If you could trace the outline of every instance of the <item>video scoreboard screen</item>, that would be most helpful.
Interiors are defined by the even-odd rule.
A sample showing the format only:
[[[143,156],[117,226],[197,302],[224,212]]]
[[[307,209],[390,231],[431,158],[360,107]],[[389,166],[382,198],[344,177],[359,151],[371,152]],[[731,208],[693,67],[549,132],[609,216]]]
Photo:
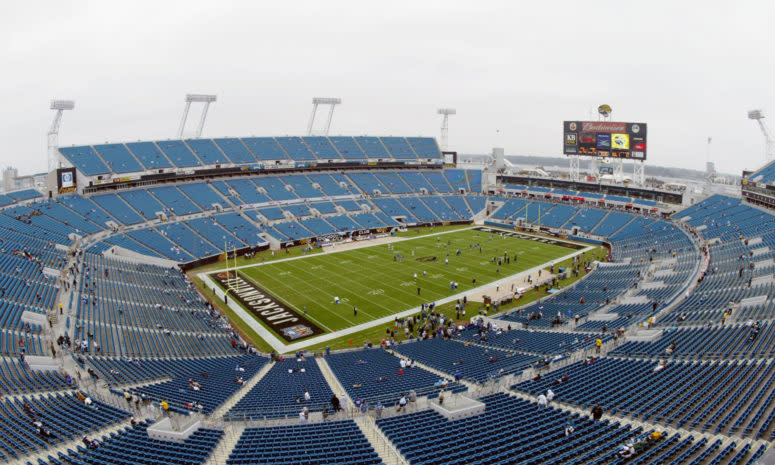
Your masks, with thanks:
[[[646,160],[647,144],[647,125],[643,123],[634,123],[599,121],[564,121],[564,154],[642,160]]]

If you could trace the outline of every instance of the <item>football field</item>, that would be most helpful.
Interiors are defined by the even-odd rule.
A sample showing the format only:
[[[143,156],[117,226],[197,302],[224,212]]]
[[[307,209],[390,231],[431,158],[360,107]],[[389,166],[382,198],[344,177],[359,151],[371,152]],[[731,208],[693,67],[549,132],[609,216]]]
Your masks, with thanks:
[[[317,333],[336,331],[390,315],[489,283],[544,264],[548,267],[553,261],[570,254],[583,246],[563,244],[542,238],[524,236],[514,237],[478,229],[465,229],[407,239],[390,243],[342,251],[329,249],[326,253],[311,254],[302,258],[270,262],[239,268],[239,276],[260,291],[260,295],[276,299],[277,303],[318,327]],[[453,290],[451,282],[458,283]],[[504,262],[507,255],[510,263]]]

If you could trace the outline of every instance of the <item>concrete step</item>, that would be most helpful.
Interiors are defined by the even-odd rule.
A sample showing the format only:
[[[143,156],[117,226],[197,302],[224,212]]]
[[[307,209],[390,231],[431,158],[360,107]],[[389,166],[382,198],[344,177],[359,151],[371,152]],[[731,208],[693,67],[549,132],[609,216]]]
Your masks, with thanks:
[[[408,465],[409,462],[400,453],[393,444],[382,432],[376,425],[374,419],[368,416],[361,416],[353,419],[364,435],[369,441],[385,465]]]
[[[221,406],[211,413],[210,418],[213,419],[220,419],[254,387],[268,372],[274,365],[274,362],[270,362],[266,364],[235,393],[226,400]]]

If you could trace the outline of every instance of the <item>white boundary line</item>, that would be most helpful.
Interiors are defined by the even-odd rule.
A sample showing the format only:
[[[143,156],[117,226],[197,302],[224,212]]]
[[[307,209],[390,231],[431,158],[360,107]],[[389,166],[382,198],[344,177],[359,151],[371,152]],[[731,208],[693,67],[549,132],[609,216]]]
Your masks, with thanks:
[[[278,353],[288,353],[354,333],[390,322],[397,318],[404,318],[419,312],[422,307],[418,306],[412,308],[340,330],[331,332],[295,343],[286,344],[250,314],[232,297],[228,301],[228,306]],[[434,301],[439,305],[459,299],[466,295],[475,293],[537,271],[545,267],[547,262],[536,266],[465,291]],[[197,274],[207,287],[215,290],[215,295],[223,301],[225,293],[208,275],[222,270],[212,270]],[[409,238],[402,238],[398,240],[408,240],[483,227],[501,231],[515,232],[511,230],[488,226],[472,226],[472,227],[447,231]],[[577,251],[550,261],[554,263],[561,262],[595,249],[597,247],[591,245]],[[236,269],[260,266],[266,264],[312,257],[319,254],[312,254],[272,261],[259,264],[243,265]],[[338,253],[355,249],[350,248],[346,250],[331,251],[327,253]],[[578,244],[574,242],[552,238],[557,241]],[[364,247],[375,246],[364,241]],[[544,237],[527,234],[536,237],[542,238]]]

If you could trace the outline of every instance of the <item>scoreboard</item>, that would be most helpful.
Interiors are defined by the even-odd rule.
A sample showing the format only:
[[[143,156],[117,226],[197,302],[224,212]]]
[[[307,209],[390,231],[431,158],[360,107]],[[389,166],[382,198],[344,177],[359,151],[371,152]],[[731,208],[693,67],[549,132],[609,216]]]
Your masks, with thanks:
[[[647,125],[643,123],[635,123],[600,121],[564,121],[564,154],[642,160],[646,160],[647,144]]]

